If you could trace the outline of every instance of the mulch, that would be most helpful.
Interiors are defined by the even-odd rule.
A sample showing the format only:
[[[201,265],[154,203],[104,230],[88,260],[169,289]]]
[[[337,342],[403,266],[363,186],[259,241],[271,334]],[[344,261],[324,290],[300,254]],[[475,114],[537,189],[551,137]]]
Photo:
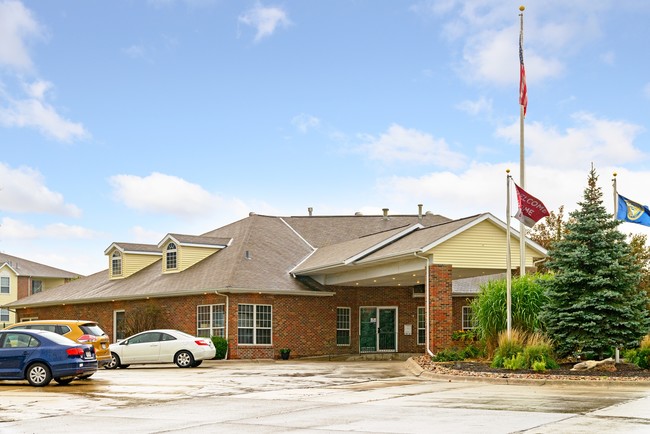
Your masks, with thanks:
[[[442,375],[494,378],[512,378],[558,380],[590,380],[600,381],[604,380],[633,382],[638,381],[650,381],[650,370],[643,369],[633,364],[623,362],[614,364],[610,369],[602,370],[571,370],[576,363],[562,363],[558,369],[548,369],[542,373],[532,370],[512,370],[501,368],[492,368],[489,361],[465,361],[443,362],[432,362],[430,356],[422,356],[415,359],[423,370]]]

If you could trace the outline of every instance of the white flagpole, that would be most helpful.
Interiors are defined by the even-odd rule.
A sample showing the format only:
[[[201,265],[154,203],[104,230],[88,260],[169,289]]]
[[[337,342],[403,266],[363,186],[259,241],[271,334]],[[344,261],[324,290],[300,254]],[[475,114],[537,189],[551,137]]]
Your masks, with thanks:
[[[506,257],[506,271],[507,293],[507,334],[509,340],[511,337],[512,320],[511,303],[511,288],[512,284],[511,269],[511,215],[510,204],[511,200],[510,195],[510,182],[511,176],[509,175],[510,169],[506,170],[507,175],[506,179],[507,183],[506,220],[506,238],[507,236],[506,245],[507,250]]]
[[[614,204],[614,212],[613,217],[616,221],[617,217],[618,204],[617,183],[617,177],[616,179],[617,174],[618,173],[614,172],[612,182],[613,182]],[[620,352],[618,347],[616,347],[615,350],[615,363],[620,363]]]
[[[524,120],[525,116],[524,109],[524,105],[520,104],[520,186],[522,189],[526,189],[525,180],[525,159],[524,136]],[[522,221],[520,224],[520,277],[525,275],[526,256],[525,254],[526,242],[525,244],[526,236],[526,228]],[[520,5],[519,10],[521,11],[520,15],[520,45],[522,51],[523,49],[523,12],[525,7]]]

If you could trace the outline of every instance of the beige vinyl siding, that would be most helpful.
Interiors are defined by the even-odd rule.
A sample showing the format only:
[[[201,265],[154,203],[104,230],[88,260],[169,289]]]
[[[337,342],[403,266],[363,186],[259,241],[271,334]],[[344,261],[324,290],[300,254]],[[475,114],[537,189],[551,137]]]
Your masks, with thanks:
[[[132,275],[145,268],[158,260],[162,257],[159,255],[133,254],[124,253],[122,257],[122,273],[121,277],[127,277]]]
[[[61,278],[44,278],[32,277],[32,280],[41,280],[43,283],[43,291],[63,285],[66,281],[65,279]],[[31,287],[30,290],[31,292]]]
[[[455,267],[462,268],[504,269],[506,265],[506,237],[503,229],[486,220],[457,235],[433,249],[434,263],[443,264],[451,264]],[[511,234],[511,260],[514,268],[520,264],[520,247],[519,240]],[[540,254],[532,249],[526,248],[526,266],[533,266],[533,256],[540,256]]]
[[[212,254],[220,249],[214,248],[199,247],[187,246],[179,246],[178,251],[177,257],[178,271],[183,271],[201,261]]]

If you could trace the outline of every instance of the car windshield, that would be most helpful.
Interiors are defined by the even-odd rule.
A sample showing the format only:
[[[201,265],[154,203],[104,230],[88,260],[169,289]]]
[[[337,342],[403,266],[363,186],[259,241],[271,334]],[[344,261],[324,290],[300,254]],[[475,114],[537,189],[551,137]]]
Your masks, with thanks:
[[[101,336],[105,335],[105,332],[101,329],[99,325],[91,323],[87,323],[89,324],[80,325],[80,329],[82,330],[84,334],[87,334],[95,336]]]

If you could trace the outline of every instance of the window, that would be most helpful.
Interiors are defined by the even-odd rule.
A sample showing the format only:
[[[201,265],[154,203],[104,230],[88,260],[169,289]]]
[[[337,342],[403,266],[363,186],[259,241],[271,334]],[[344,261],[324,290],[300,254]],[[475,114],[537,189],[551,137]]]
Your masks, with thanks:
[[[351,309],[343,307],[341,308],[337,308],[337,332],[336,339],[337,345],[342,346],[350,346],[350,321]]]
[[[8,309],[3,308],[1,309],[0,310],[0,322],[9,322],[10,318],[10,316],[9,318],[10,313]]]
[[[114,276],[118,276],[122,275],[122,257],[120,252],[116,250],[116,251],[113,252],[111,262],[112,275]]]
[[[7,294],[11,293],[10,292],[10,278],[8,277],[1,277],[0,280],[0,293]]]
[[[31,294],[36,294],[42,292],[43,288],[43,282],[39,280],[32,280]]]
[[[417,307],[417,345],[424,345],[426,342],[426,318],[425,307]]]
[[[476,326],[473,313],[471,306],[463,306],[462,309],[462,328],[463,330],[467,330],[474,329]]]
[[[210,337],[214,336],[225,337],[225,309],[223,304],[217,305],[203,305],[197,306],[197,336],[202,337]]]
[[[166,254],[166,269],[168,270],[177,268],[177,248],[175,244],[176,243],[170,243],[167,245]]]
[[[268,305],[255,305],[243,304],[238,306],[238,344],[251,344],[256,345],[271,344],[272,320],[272,306]]]

